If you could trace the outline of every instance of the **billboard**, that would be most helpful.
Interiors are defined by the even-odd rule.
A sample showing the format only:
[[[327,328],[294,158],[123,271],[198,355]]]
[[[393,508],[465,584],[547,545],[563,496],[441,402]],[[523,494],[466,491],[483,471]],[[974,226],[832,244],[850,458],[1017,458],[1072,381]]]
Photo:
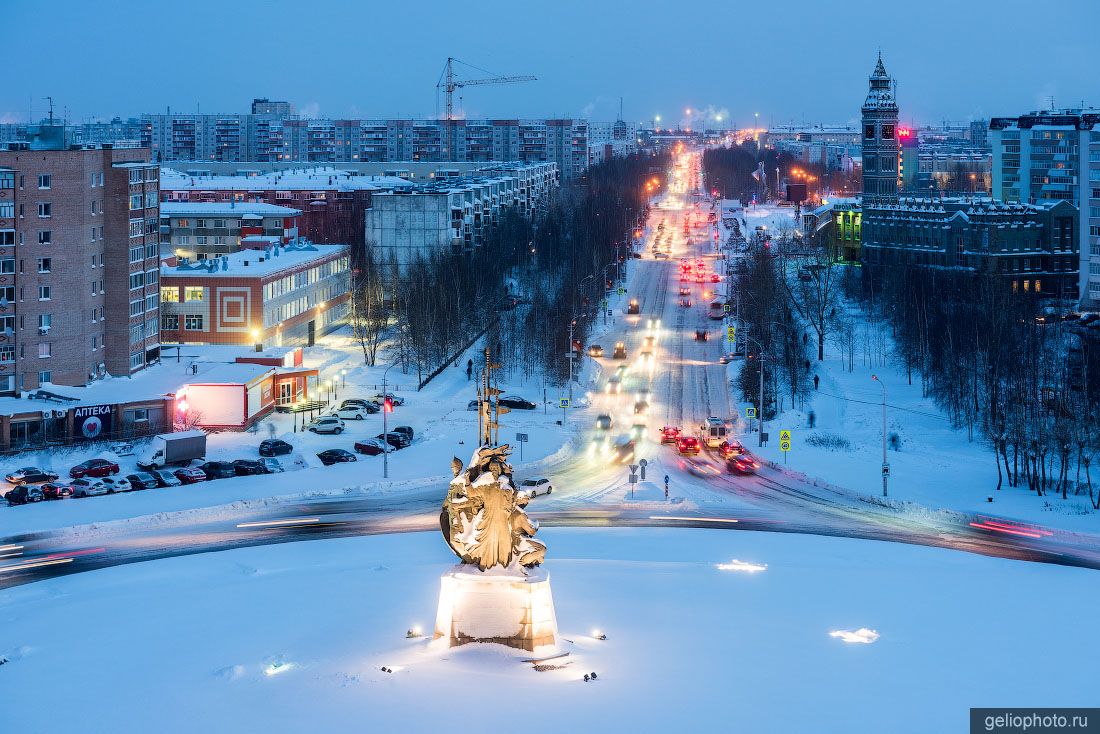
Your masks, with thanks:
[[[74,423],[74,434],[87,439],[94,439],[109,436],[112,430],[113,405],[98,405],[96,406],[82,406],[73,409]]]
[[[800,203],[806,200],[808,196],[808,189],[806,183],[786,183],[786,201],[794,203]]]

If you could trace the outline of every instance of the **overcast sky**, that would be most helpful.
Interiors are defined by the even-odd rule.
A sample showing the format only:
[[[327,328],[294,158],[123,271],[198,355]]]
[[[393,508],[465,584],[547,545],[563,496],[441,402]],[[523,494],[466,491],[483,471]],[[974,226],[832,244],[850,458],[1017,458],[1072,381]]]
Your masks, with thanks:
[[[48,94],[71,121],[165,111],[246,112],[253,97],[289,100],[308,116],[339,117],[433,116],[436,112],[436,83],[448,54],[497,74],[534,74],[537,82],[466,88],[461,106],[468,117],[584,116],[614,120],[622,96],[626,120],[683,120],[685,108],[709,110],[741,125],[759,111],[761,122],[845,122],[857,118],[878,48],[896,79],[903,121],[917,124],[1013,114],[1048,105],[1052,94],[1057,106],[1100,105],[1100,0],[997,0],[926,0],[918,2],[847,0],[787,0],[783,2],[606,0],[358,0],[217,0],[160,1],[3,0],[6,71],[0,101],[0,121],[20,121],[44,115]]]

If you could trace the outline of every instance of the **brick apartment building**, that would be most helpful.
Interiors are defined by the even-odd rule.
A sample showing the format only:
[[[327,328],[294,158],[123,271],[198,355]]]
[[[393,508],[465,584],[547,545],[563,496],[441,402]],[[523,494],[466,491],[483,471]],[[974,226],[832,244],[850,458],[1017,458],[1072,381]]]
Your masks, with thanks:
[[[0,395],[35,389],[44,383],[80,386],[107,375],[129,375],[159,358],[159,172],[146,149],[115,149],[108,145],[68,145],[62,126],[42,125],[28,142],[6,144],[0,150]]]
[[[263,345],[282,346],[313,345],[316,339],[346,321],[349,282],[347,249],[342,245],[319,245],[296,243],[287,246],[245,250],[196,263],[167,260],[161,271],[161,334],[166,343]]]

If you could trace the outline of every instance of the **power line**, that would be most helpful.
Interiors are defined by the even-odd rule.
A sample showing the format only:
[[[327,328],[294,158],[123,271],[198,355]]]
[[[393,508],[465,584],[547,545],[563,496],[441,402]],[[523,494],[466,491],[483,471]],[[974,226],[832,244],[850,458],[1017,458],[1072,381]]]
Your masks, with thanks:
[[[887,407],[894,409],[940,420],[949,421],[949,418],[941,415],[927,413],[887,403]],[[822,391],[817,391],[826,396],[833,397],[846,402],[851,402],[879,406],[883,405],[881,401],[864,401],[836,395]]]

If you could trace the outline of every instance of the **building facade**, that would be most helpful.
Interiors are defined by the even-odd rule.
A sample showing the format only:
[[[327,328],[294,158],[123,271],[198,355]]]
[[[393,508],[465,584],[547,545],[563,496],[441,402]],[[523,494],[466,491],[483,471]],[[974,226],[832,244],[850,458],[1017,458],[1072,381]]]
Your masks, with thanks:
[[[149,150],[67,144],[63,127],[39,129],[30,142],[8,144],[0,154],[0,394],[34,389],[42,384],[81,385],[108,375],[130,375],[159,358],[159,168],[149,162]]]
[[[1100,308],[1100,109],[1071,109],[1058,111],[1039,111],[1016,117],[1000,117],[989,120],[989,137],[992,150],[992,188],[994,197],[1016,202],[1069,201],[1078,207],[1081,243],[1078,279],[1078,299],[1084,308]]]
[[[349,280],[346,248],[341,245],[316,245],[300,242],[258,250],[243,250],[198,263],[169,260],[161,269],[160,295],[162,304],[161,331],[165,343],[188,344],[224,344],[290,346],[312,346],[318,338],[346,322]]]
[[[262,239],[269,243],[288,244],[297,240],[299,236],[297,223],[301,210],[264,203],[231,201],[227,203],[215,202],[162,202],[160,210],[161,251],[174,254],[178,258],[201,260],[242,250],[242,241],[252,237]]]

